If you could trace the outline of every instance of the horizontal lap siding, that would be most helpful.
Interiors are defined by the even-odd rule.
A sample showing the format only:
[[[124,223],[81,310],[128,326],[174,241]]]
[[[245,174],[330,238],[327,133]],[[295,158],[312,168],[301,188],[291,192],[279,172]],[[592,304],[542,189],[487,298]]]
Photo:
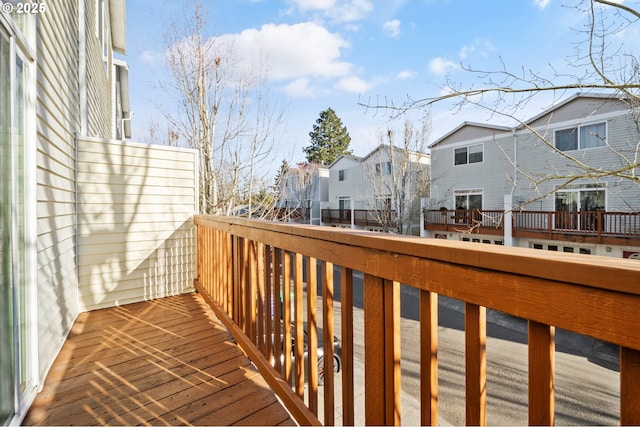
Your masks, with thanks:
[[[144,300],[191,291],[195,272],[195,231],[192,220],[197,198],[196,175],[196,153],[191,150],[174,149],[158,146],[87,139],[79,142],[78,186],[79,214],[79,272],[81,309],[86,310]]]
[[[611,171],[623,166],[622,154],[633,162],[635,145],[640,137],[635,129],[627,111],[623,109],[617,117],[606,116],[601,119],[596,116],[590,116],[587,123],[607,122],[607,141],[614,149],[605,147],[582,150],[574,150],[566,153],[579,161],[605,171]],[[537,179],[552,176],[556,170],[564,174],[573,173],[581,177],[587,173],[574,162],[554,152],[536,137],[526,132],[518,133],[518,163],[521,169]],[[624,211],[637,210],[640,200],[640,187],[634,182],[616,177],[604,177],[596,180],[607,187],[607,211]],[[534,187],[535,182],[522,174],[519,178],[519,190],[521,200],[532,200],[542,195],[551,194],[556,186],[566,181],[566,179],[551,180],[540,184],[537,191],[527,190]],[[554,197],[547,197],[528,205],[527,208],[533,210],[554,210]],[[537,129],[539,133],[545,136],[549,143],[554,143],[553,135],[558,126],[552,124]],[[592,179],[586,177],[576,181],[574,184],[594,184]],[[579,124],[579,117],[572,122],[565,122],[575,125]]]
[[[113,113],[112,106],[112,73],[110,60],[106,69],[103,59],[102,47],[98,35],[98,30],[96,26],[97,0],[86,1],[86,53],[87,80],[86,84],[88,109],[87,116],[87,136],[109,138],[114,136],[112,128]],[[112,53],[109,47],[108,58]],[[109,22],[108,15],[105,21]],[[107,6],[107,13],[110,8]],[[104,3],[108,5],[108,1]]]
[[[75,233],[74,156],[74,134],[79,128],[78,53],[78,15],[77,2],[57,2],[56,7],[48,8],[47,13],[38,15],[36,69],[36,169],[37,261],[38,335],[39,373],[43,374],[55,357],[78,313]]]

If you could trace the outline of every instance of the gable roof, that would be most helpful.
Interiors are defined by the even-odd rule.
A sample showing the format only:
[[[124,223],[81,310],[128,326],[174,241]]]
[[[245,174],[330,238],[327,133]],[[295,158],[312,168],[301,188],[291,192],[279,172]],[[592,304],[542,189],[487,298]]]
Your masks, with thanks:
[[[571,96],[555,104],[533,117],[525,121],[516,128],[521,129],[536,122],[546,116],[551,115],[563,109],[570,104],[578,102],[581,100],[585,100],[592,99],[597,100],[601,107],[603,106],[607,100],[622,102],[624,101],[624,97],[619,95],[602,93],[593,93],[577,92]],[[577,112],[576,116],[582,116],[583,114]],[[595,111],[589,111],[585,114],[591,114]]]
[[[375,154],[383,149],[388,149],[392,148],[396,151],[402,151],[404,150],[400,147],[392,146],[388,144],[380,144],[360,160],[364,162]],[[430,154],[417,151],[415,151],[409,150],[409,153],[416,156],[421,157],[430,157]]]
[[[330,169],[332,168],[339,162],[344,159],[347,159],[352,160],[358,163],[362,161],[362,158],[360,157],[348,154],[342,154],[329,165],[326,167]]]
[[[498,132],[511,132],[512,128],[506,126],[502,126],[492,125],[486,123],[482,123],[465,121],[458,126],[435,141],[429,145],[429,148],[432,148],[442,143],[456,134],[470,128],[480,128],[483,130]],[[481,135],[480,137],[485,135]]]

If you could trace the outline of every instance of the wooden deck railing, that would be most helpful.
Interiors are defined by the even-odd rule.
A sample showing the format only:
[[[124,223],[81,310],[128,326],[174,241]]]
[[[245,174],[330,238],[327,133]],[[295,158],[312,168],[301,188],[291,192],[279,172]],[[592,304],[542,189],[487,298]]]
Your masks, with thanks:
[[[397,212],[394,210],[375,210],[357,209],[353,210],[327,209],[322,209],[321,215],[323,224],[352,224],[352,211],[353,213],[353,224],[360,226],[367,227],[387,228],[393,230],[397,229],[398,223]]]
[[[472,232],[478,232],[488,234],[503,234],[503,221],[504,211],[500,210],[481,210],[477,209],[471,210],[450,210],[442,209],[440,210],[424,210],[424,225],[425,229],[445,231]]]
[[[354,424],[353,303],[352,282],[354,270],[364,273],[364,414],[366,425],[400,424],[400,282],[420,290],[420,355],[421,423],[434,425],[438,423],[438,294],[465,302],[465,388],[466,425],[485,425],[487,396],[486,349],[487,308],[494,309],[528,320],[529,424],[554,424],[555,364],[554,334],[557,327],[620,345],[620,424],[640,425],[640,336],[637,332],[640,309],[640,263],[635,261],[507,247],[344,230],[200,215],[194,218],[198,228],[198,289],[209,301],[300,424],[317,424],[318,390],[316,366],[318,317],[315,307],[322,307],[322,323],[325,359],[324,424],[334,423],[334,380],[331,367],[334,286],[333,265],[340,265],[342,349],[342,421],[345,426]],[[308,330],[308,367],[293,361],[303,359],[302,346],[291,347],[292,338],[302,343],[304,323]],[[321,283],[321,299],[315,292],[318,279]],[[305,397],[305,369],[308,373],[308,393]]]
[[[575,211],[522,211],[513,211],[514,225],[514,232],[532,232],[545,233],[552,237],[554,233],[576,234],[595,237],[599,242],[606,237],[640,239],[640,214],[635,213],[592,211]]]

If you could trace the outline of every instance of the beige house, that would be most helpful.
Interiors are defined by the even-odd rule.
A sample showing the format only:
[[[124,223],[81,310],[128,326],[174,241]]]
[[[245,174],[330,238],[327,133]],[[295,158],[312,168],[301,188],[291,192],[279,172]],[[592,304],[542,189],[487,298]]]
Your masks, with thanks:
[[[32,401],[79,312],[177,293],[192,289],[195,245],[191,217],[197,205],[196,153],[190,150],[172,149],[123,141],[131,135],[127,64],[113,55],[126,53],[125,0],[74,0],[45,2],[1,1],[3,11],[0,15],[0,149],[1,155],[0,236],[3,245],[0,260],[0,425],[19,423]]]

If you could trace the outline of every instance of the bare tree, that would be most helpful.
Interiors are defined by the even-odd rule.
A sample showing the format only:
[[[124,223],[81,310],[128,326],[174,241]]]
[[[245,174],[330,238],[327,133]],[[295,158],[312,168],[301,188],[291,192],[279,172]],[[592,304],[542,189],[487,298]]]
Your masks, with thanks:
[[[243,212],[251,216],[256,212],[267,212],[270,207],[262,205],[274,202],[272,197],[254,197],[267,191],[269,168],[263,165],[271,165],[275,133],[283,118],[283,111],[278,109],[269,93],[261,60],[247,70],[237,65],[242,61],[237,56],[233,45],[226,39],[207,34],[207,13],[199,2],[195,1],[193,6],[183,8],[189,14],[171,24],[165,35],[165,63],[169,80],[163,87],[174,101],[177,108],[164,109],[170,135],[170,140],[198,150],[200,154],[200,213],[233,214],[239,206],[243,205]]]
[[[417,125],[407,116],[399,130],[390,127],[380,134],[381,143],[368,159],[363,160],[365,178],[371,191],[367,193],[368,214],[381,225],[384,231],[392,231],[402,234],[413,234],[412,225],[419,224],[421,198],[429,196],[429,171],[430,157],[426,154],[428,138],[430,131],[430,116],[425,113]]]
[[[551,67],[547,73],[530,69],[510,70],[503,61],[497,70],[486,71],[463,65],[463,69],[483,80],[484,84],[477,88],[460,88],[460,84],[450,80],[445,84],[446,95],[408,100],[400,105],[360,102],[367,109],[383,110],[399,116],[411,110],[421,110],[447,100],[454,102],[454,109],[458,110],[467,106],[478,106],[488,111],[490,115],[506,118],[513,124],[514,130],[527,130],[555,156],[561,158],[568,167],[534,171],[521,169],[513,158],[507,157],[517,171],[530,182],[529,187],[539,191],[536,200],[547,197],[549,193],[579,180],[595,180],[609,177],[629,182],[635,185],[640,184],[640,139],[636,138],[626,141],[624,147],[613,146],[602,140],[617,161],[610,161],[607,170],[571,153],[560,149],[553,142],[553,132],[542,131],[518,115],[540,93],[552,94],[551,105],[573,93],[589,91],[605,93],[628,105],[628,113],[635,125],[636,133],[640,131],[640,61],[637,50],[624,44],[631,39],[620,36],[639,25],[640,11],[621,2],[606,0],[580,0],[572,6],[577,14],[582,14],[586,20],[585,26],[575,31],[584,37],[576,46],[575,56],[568,58],[569,65],[576,71],[572,74],[562,73]],[[539,190],[551,181],[555,184],[550,191]]]

